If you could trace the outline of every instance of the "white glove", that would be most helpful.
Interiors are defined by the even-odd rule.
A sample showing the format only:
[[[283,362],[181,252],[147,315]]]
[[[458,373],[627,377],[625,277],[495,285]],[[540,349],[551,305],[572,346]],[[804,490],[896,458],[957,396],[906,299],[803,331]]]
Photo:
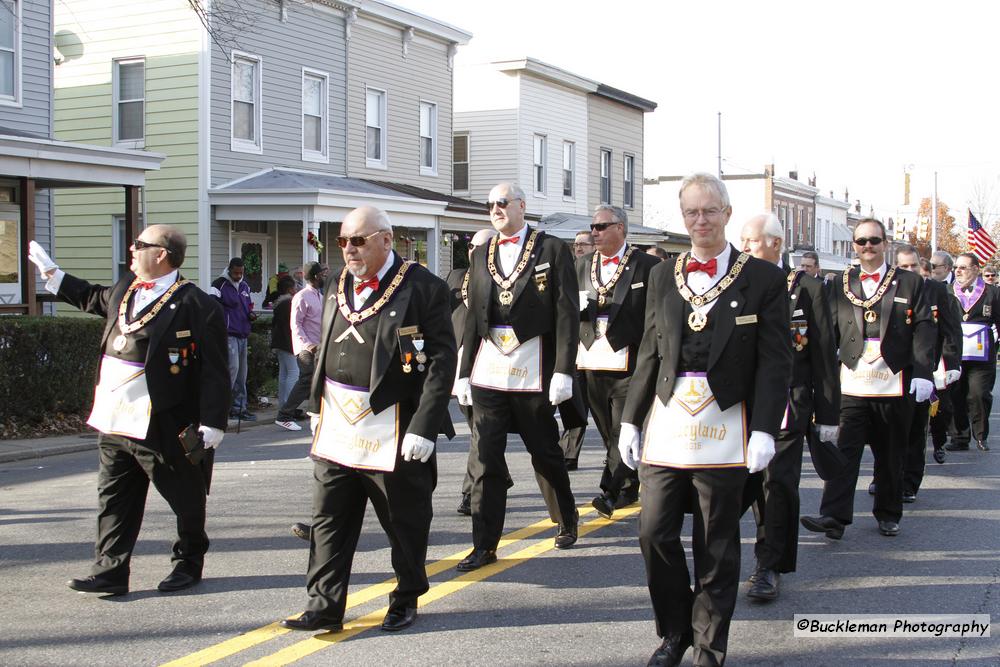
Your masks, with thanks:
[[[204,445],[205,449],[216,449],[222,441],[225,434],[223,430],[205,425],[200,425],[198,429],[203,436]]]
[[[637,469],[640,458],[640,448],[641,444],[640,431],[634,425],[626,423],[622,423],[618,443],[618,447],[621,458],[625,465],[634,470]]]
[[[34,263],[43,277],[49,278],[53,272],[59,268],[45,250],[36,241],[32,240],[29,244],[28,259]]]
[[[456,396],[460,405],[465,406],[471,406],[472,404],[471,385],[468,377],[456,379],[453,387],[452,394]]]
[[[434,442],[416,434],[406,433],[401,444],[401,453],[405,461],[418,460],[422,463],[427,462],[434,450],[435,446]]]
[[[755,473],[764,470],[774,456],[775,452],[773,436],[761,431],[753,431],[748,442],[747,453],[747,466],[750,473]]]
[[[554,373],[550,382],[549,395],[550,404],[556,406],[572,398],[573,392],[573,378],[569,375],[561,373]]]
[[[588,291],[579,291],[579,309],[582,311],[587,309],[588,305]]]
[[[952,384],[960,379],[962,374],[961,369],[956,369],[954,370],[949,370],[945,371],[944,380],[946,386]]]
[[[839,434],[839,426],[835,425],[821,425],[817,424],[818,435],[820,440],[824,442],[831,442],[835,444],[837,443]]]
[[[320,418],[319,414],[313,413],[307,413],[310,418],[310,431],[314,436],[319,424]]]
[[[913,378],[911,384],[909,393],[914,395],[916,403],[927,401],[930,397],[934,387],[933,383],[929,380],[918,378]]]

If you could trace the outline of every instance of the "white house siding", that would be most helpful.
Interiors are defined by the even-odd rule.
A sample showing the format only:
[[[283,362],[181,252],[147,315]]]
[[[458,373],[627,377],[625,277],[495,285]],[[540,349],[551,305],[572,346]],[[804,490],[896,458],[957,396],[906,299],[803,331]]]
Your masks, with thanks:
[[[521,73],[520,78],[520,101],[518,123],[518,138],[519,144],[518,171],[519,183],[527,194],[527,210],[544,215],[559,212],[588,214],[588,154],[587,103],[586,94]],[[544,196],[535,195],[533,181],[533,163],[534,137],[537,133],[546,135],[547,142],[546,177]],[[573,141],[576,145],[575,196],[571,199],[563,198],[562,179],[563,141]]]
[[[527,191],[531,184],[529,180],[519,178],[517,167],[517,111],[513,109],[461,112],[455,114],[454,134],[466,133],[469,137],[469,179],[470,189],[466,191],[455,191],[455,194],[477,201],[486,201],[491,188],[499,182],[516,181]]]
[[[611,171],[611,203],[616,206],[624,206],[624,155],[629,154],[634,156],[634,172],[633,176],[634,206],[627,210],[630,222],[642,224],[643,214],[643,139],[644,113],[639,110],[596,95],[588,95],[588,145],[587,163],[589,176],[587,184],[587,200],[590,211],[600,203],[600,155],[602,149],[612,150]]]

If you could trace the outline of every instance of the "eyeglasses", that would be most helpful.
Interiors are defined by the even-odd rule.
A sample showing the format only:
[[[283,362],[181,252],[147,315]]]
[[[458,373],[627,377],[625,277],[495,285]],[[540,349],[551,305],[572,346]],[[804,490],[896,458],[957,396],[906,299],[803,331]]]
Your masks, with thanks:
[[[997,274],[993,273],[983,273],[984,278],[992,278],[996,277]]]
[[[884,239],[880,237],[861,237],[853,239],[853,242],[858,245],[861,246],[869,245],[876,246],[880,245]]]
[[[593,231],[602,232],[606,230],[610,226],[614,225],[623,224],[616,222],[609,222],[605,223],[592,223],[589,228]]]
[[[163,249],[169,253],[173,252],[170,249],[163,245],[159,244],[150,243],[137,239],[133,241],[132,247],[137,251],[139,251],[148,248],[156,248]]]
[[[515,201],[519,201],[519,198],[501,198],[494,201],[488,201],[487,204],[488,210],[492,211],[495,205],[502,209],[506,209],[509,204]]]
[[[709,208],[707,209],[691,209],[683,210],[682,214],[685,219],[693,221],[698,219],[702,215],[708,219],[715,219],[719,217],[725,209],[717,208]]]
[[[366,244],[367,240],[378,234],[384,233],[388,230],[378,230],[366,236],[354,236],[348,237],[340,236],[336,237],[339,248],[346,248],[349,241],[354,247],[362,247]]]
[[[955,265],[954,270],[957,271],[970,271],[975,269],[976,267],[973,266]]]

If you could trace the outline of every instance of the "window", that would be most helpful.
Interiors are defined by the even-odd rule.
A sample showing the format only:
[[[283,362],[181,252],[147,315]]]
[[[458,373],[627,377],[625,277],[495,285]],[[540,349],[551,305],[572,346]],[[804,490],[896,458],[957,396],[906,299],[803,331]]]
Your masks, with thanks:
[[[612,154],[610,150],[602,149],[600,155],[600,204],[611,204],[611,174]]]
[[[453,138],[453,191],[469,191],[469,135],[463,134],[456,134]]]
[[[21,3],[14,0],[0,0],[0,104],[20,106],[21,100]]]
[[[262,153],[261,122],[261,63],[258,57],[233,52],[232,75],[232,125],[231,146],[232,150]]]
[[[369,88],[366,92],[366,157],[367,167],[387,168],[386,151],[386,92]]]
[[[575,144],[571,142],[564,142],[563,149],[563,196],[571,199],[574,195],[575,161]]]
[[[133,148],[144,148],[144,58],[116,60],[113,64],[114,116],[114,144],[123,144]]]
[[[535,135],[533,157],[534,191],[539,194],[544,194],[546,182],[545,166],[546,162],[546,137],[542,135]]]
[[[419,130],[420,134],[420,171],[422,175],[437,175],[437,105],[429,102],[420,102]]]
[[[631,155],[625,155],[623,166],[624,175],[623,180],[623,207],[628,208],[633,208],[635,204],[634,191],[634,166],[635,158]]]
[[[130,269],[131,257],[128,244],[126,242],[126,229],[125,218],[122,214],[113,217],[113,231],[114,229],[112,269],[113,282],[116,282],[128,273]],[[139,226],[141,230],[143,226],[142,216],[139,216]]]
[[[324,73],[303,68],[302,72],[302,160],[324,162],[329,162],[327,122],[328,106],[328,76]]]

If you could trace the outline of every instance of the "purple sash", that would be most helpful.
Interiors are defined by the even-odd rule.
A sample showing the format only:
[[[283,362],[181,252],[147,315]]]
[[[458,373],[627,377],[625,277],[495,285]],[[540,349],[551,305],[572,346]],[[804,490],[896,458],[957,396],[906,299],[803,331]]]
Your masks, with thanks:
[[[971,293],[967,295],[957,281],[953,285],[953,289],[956,296],[959,300],[964,311],[968,312],[973,306],[982,296],[985,291],[986,284],[982,278],[978,278]]]

